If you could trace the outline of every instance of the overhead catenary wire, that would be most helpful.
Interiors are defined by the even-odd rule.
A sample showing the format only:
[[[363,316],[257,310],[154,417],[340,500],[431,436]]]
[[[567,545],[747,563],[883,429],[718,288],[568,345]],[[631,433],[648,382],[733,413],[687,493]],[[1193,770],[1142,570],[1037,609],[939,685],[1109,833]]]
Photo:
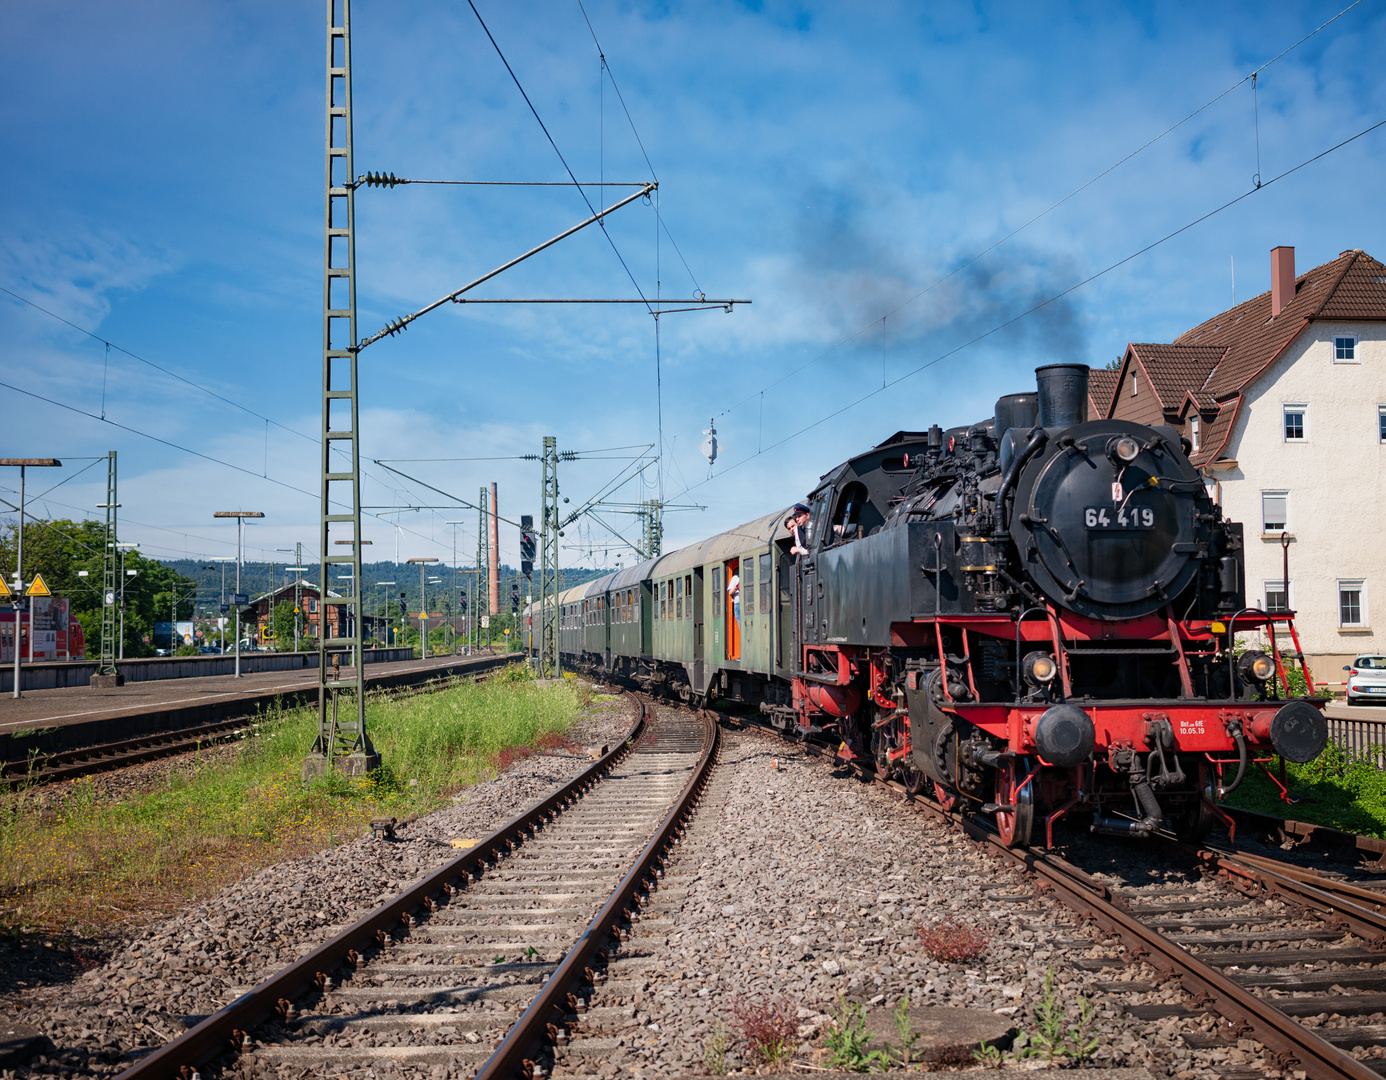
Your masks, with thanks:
[[[887,384],[870,391],[800,428],[794,432],[724,468],[716,477],[709,477],[686,487],[675,498],[725,475],[744,464],[812,430],[918,374],[984,340],[1126,264],[1241,202],[1249,197],[1386,125],[1386,120],[1380,120],[1273,177],[1253,187],[1180,227],[992,327],[892,380]]]
[[[317,446],[319,438],[273,419],[204,385],[198,383],[134,352],[6,287],[0,285],[0,292],[41,313],[102,344],[104,349],[101,414],[97,419],[108,422],[106,405],[109,353],[113,349],[186,385],[264,422],[267,427],[271,425]],[[345,456],[345,451],[333,446],[332,452]],[[377,482],[382,482],[376,477],[369,477]]]
[[[1249,81],[1253,83],[1262,72],[1301,46],[1361,4],[1363,0],[1355,1],[1305,35],[1192,111],[1024,222],[906,299],[816,355],[762,387],[761,391],[772,389],[870,331],[889,317],[898,313],[1070,201],[1078,195],[1174,132]],[[756,398],[754,392],[720,411],[717,416],[725,416]],[[1258,141],[1257,181],[1259,185],[1259,145]]]
[[[321,494],[309,492],[290,483],[271,477],[255,473],[251,470],[182,445],[161,437],[98,415],[80,408],[0,380],[0,386],[73,413],[98,421],[202,459],[234,470],[256,479],[263,480],[317,501]],[[425,540],[430,539],[419,532],[414,534]]]

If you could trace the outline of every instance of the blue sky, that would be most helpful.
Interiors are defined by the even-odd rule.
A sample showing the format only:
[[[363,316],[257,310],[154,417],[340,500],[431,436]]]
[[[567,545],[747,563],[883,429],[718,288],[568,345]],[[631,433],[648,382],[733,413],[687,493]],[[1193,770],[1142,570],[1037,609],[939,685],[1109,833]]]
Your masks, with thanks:
[[[637,143],[577,2],[476,4],[578,179],[659,180],[658,208],[637,202],[590,228],[484,286],[476,295],[507,298],[685,296],[752,298],[752,307],[663,317],[657,396],[654,320],[639,306],[447,306],[361,353],[362,453],[467,499],[496,480],[505,517],[538,510],[538,465],[519,460],[551,433],[564,451],[656,444],[662,410],[664,462],[612,496],[626,502],[655,496],[707,508],[668,515],[666,550],[803,497],[823,471],[899,429],[968,422],[989,414],[996,395],[1028,387],[1034,365],[1064,359],[1104,365],[1130,341],[1163,341],[1219,310],[1240,299],[1268,288],[1270,247],[1294,244],[1301,270],[1355,247],[1386,255],[1386,209],[1380,195],[1386,128],[1371,133],[1019,320],[1021,314],[1249,190],[1258,171],[1266,181],[1386,117],[1378,60],[1386,43],[1386,3],[1366,0],[1259,74],[1159,140],[994,248],[995,244],[1337,15],[1346,4],[1008,4],[588,3],[586,9],[639,136]],[[154,557],[231,555],[235,531],[211,513],[239,507],[267,513],[248,533],[249,558],[316,539],[318,464],[323,177],[324,5],[245,2],[233,6],[178,3],[6,5],[0,13],[0,285],[96,335],[94,339],[0,292],[3,382],[111,423],[5,388],[0,456],[62,456],[68,467],[30,482],[42,516],[97,515],[105,478],[84,459],[119,451],[124,538]],[[565,172],[466,3],[354,1],[356,167],[422,179],[565,180]],[[418,187],[358,194],[359,330],[366,335],[583,219],[588,209],[575,189]],[[375,557],[451,556],[454,519],[462,552],[476,548],[473,511],[381,509],[364,527]],[[609,530],[590,518],[568,528],[565,566],[629,564]],[[380,508],[439,504],[438,496],[369,464],[363,502]],[[576,507],[626,463],[599,455],[562,466],[562,491]],[[723,451],[711,474],[697,447],[714,416]],[[605,522],[638,539],[633,518],[607,512]],[[0,497],[14,501],[15,470],[0,470]],[[504,528],[502,558],[515,562],[518,536]]]

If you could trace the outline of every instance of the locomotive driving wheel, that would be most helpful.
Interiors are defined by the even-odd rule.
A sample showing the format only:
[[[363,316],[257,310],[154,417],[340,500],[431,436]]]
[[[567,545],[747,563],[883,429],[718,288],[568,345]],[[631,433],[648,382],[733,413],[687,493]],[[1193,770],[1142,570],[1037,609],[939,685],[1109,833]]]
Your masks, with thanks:
[[[1034,819],[1034,782],[1026,783],[1030,773],[1028,760],[1024,758],[1011,758],[1000,762],[996,770],[996,805],[995,820],[1000,839],[1007,848],[1029,845]]]

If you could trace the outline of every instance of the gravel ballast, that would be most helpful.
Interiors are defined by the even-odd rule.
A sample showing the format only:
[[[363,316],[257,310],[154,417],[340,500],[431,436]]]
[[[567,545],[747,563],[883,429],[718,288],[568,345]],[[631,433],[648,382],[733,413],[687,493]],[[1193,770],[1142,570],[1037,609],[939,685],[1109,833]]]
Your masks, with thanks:
[[[266,976],[282,968],[455,856],[451,838],[485,836],[591,764],[586,754],[560,751],[526,758],[496,778],[469,787],[450,805],[398,828],[394,843],[364,836],[313,855],[268,867],[169,920],[145,928],[105,963],[66,983],[0,999],[6,1015],[36,1029],[50,1040],[53,1050],[30,1061],[20,1075],[107,1076],[121,1071],[145,1049],[165,1043]],[[568,737],[578,744],[613,744],[628,732],[635,709],[630,701],[599,701]]]

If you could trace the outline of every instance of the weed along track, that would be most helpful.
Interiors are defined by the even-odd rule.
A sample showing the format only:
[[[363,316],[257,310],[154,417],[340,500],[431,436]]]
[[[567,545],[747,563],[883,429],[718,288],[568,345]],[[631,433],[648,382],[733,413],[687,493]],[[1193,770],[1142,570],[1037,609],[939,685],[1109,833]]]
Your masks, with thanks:
[[[623,935],[632,912],[656,879],[662,859],[711,774],[718,742],[716,725],[681,711],[643,708],[626,741],[605,753],[592,766],[489,837],[456,841],[468,846],[457,858],[124,1072],[126,1080],[180,1077],[209,1067],[229,1076],[318,1075],[376,1067],[436,1069],[495,1078],[543,1071],[552,1039],[561,1039],[607,950]]]

